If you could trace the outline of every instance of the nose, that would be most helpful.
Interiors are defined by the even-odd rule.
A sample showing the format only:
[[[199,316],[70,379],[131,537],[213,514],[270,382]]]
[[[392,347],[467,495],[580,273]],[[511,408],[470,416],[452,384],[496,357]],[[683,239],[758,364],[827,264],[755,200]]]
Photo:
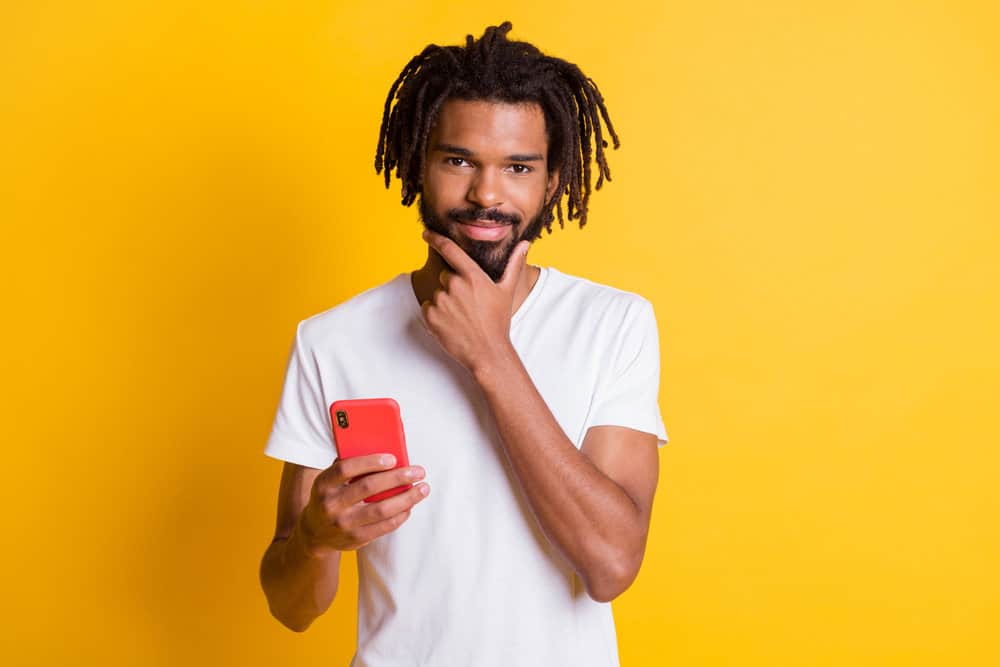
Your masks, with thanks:
[[[493,170],[487,168],[477,169],[470,183],[466,197],[467,201],[476,205],[481,208],[493,208],[503,204],[502,187],[500,176]]]

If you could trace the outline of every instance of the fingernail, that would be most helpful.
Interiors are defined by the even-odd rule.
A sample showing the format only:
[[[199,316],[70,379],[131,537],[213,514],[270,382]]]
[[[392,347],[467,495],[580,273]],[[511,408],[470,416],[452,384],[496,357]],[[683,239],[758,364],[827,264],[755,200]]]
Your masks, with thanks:
[[[394,465],[396,460],[394,456],[390,455],[384,455],[381,459],[381,464],[384,466],[389,466]]]
[[[427,496],[429,493],[429,486],[425,484],[419,487],[419,491],[422,496]]]

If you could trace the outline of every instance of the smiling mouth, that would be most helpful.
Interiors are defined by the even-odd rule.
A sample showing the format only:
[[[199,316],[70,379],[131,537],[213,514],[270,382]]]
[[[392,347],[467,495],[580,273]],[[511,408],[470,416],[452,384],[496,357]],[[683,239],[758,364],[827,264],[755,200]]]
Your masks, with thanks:
[[[463,224],[486,228],[490,228],[506,226],[512,224],[512,223],[497,222],[485,220],[480,220],[476,220],[468,221],[462,221],[462,225]]]
[[[467,237],[479,241],[498,242],[502,239],[511,235],[511,232],[507,228],[513,225],[510,223],[498,223],[491,221],[484,221],[478,220],[470,223],[463,222],[459,223],[462,233]]]

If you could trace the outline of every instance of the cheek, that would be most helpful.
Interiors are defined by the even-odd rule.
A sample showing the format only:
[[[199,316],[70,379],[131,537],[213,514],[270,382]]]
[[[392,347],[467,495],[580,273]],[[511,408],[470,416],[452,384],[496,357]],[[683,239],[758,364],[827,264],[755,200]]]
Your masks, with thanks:
[[[429,169],[426,173],[424,184],[425,195],[430,199],[441,201],[446,201],[450,199],[461,198],[466,190],[467,178],[462,174],[433,169]]]
[[[519,208],[526,211],[535,211],[543,205],[546,199],[546,190],[547,182],[543,179],[540,179],[518,184],[515,188],[512,188],[512,192],[516,192],[516,199]]]

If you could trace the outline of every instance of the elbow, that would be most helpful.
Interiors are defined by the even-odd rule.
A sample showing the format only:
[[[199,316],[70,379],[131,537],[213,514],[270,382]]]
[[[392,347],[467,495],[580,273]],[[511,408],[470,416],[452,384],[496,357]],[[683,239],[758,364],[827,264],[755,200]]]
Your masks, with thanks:
[[[268,581],[264,575],[264,571],[262,569],[261,582],[264,589],[267,606],[270,615],[288,629],[298,633],[304,632],[311,624],[313,619],[295,618],[292,614],[281,608],[278,603],[278,600],[274,597],[276,592],[267,585]]]
[[[294,632],[298,633],[302,633],[306,631],[310,627],[311,623],[301,624],[303,625],[289,624],[283,623],[283,625]]]
[[[628,557],[618,557],[606,560],[600,569],[584,579],[587,595],[597,602],[608,603],[618,597],[628,589],[636,578],[641,560]]]
[[[306,631],[311,625],[311,621],[303,622],[294,622],[288,620],[278,619],[285,627],[294,632],[298,633],[302,633]]]
[[[588,587],[587,590],[589,597],[595,601],[601,603],[609,603],[620,595],[621,591],[615,592],[609,589]]]
[[[601,581],[587,586],[586,590],[588,594],[594,601],[602,603],[608,603],[612,601],[622,594],[629,586],[631,582],[623,583],[620,581],[607,580],[609,581]]]
[[[293,619],[281,614],[277,613],[273,607],[269,607],[271,615],[285,627],[294,632],[299,633],[305,632],[312,625],[312,620]]]

